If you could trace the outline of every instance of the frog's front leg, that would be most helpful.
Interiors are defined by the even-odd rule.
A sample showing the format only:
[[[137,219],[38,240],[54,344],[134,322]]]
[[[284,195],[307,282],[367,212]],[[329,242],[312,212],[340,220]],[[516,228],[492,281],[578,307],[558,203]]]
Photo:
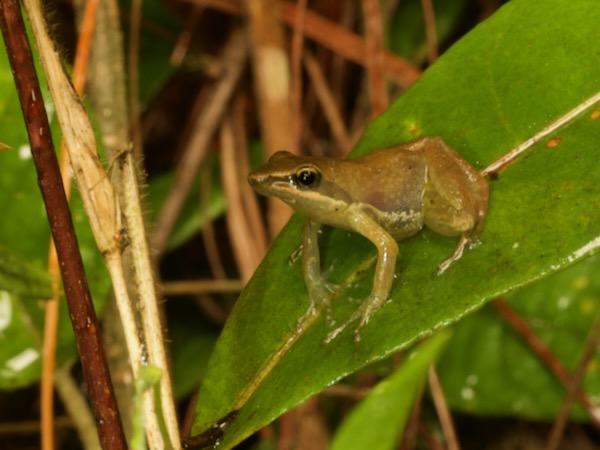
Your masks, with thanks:
[[[330,322],[331,314],[331,306],[330,304],[333,290],[330,284],[324,278],[321,273],[320,254],[318,239],[320,229],[322,225],[318,222],[308,218],[305,226],[303,243],[302,248],[302,262],[304,277],[310,300],[310,305],[307,311],[301,318],[298,323],[300,327],[306,318],[317,313],[325,307],[328,320]]]
[[[360,341],[360,331],[368,322],[371,316],[382,307],[388,299],[393,281],[398,250],[398,245],[393,237],[364,211],[358,210],[353,213],[351,222],[352,230],[364,236],[376,245],[378,254],[373,285],[370,295],[363,301],[361,305],[352,315],[350,319],[330,333],[323,342],[328,343],[344,330],[350,324],[359,320],[359,324],[355,330],[355,341]]]

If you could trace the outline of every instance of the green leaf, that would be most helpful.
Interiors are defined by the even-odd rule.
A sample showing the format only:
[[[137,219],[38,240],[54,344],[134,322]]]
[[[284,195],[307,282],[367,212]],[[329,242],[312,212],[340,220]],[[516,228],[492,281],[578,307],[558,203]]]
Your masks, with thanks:
[[[146,106],[162,87],[175,70],[169,61],[181,26],[174,15],[166,8],[164,3],[155,0],[142,3],[141,20],[144,25],[140,27],[140,32],[138,53],[139,57],[139,82],[138,86],[140,102]],[[129,21],[125,21],[123,30],[125,45],[128,46],[130,32]],[[131,0],[124,0],[120,2],[121,11],[131,12]]]
[[[448,401],[452,408],[473,414],[488,415],[519,416],[537,420],[552,420],[558,413],[566,396],[565,388],[509,324],[489,305],[457,325],[455,333],[438,365],[440,378]],[[509,296],[507,302],[529,325],[532,330],[569,372],[573,372],[582,352],[585,339],[600,310],[600,278],[596,275],[600,269],[600,257],[596,255],[552,276],[531,285]],[[588,367],[582,389],[591,397],[600,396],[600,356],[596,356]],[[587,413],[577,404],[571,417],[581,420],[587,418]]]
[[[546,138],[560,137],[560,145],[547,148],[543,139],[490,184],[490,206],[480,245],[470,250],[440,277],[433,275],[438,264],[452,253],[457,241],[426,230],[401,244],[390,302],[370,320],[359,343],[353,342],[351,328],[327,346],[321,343],[328,330],[323,317],[318,317],[298,339],[292,339],[297,321],[307,309],[308,301],[300,264],[288,265],[288,258],[301,241],[302,219],[296,216],[278,237],[239,300],[218,342],[199,395],[193,432],[202,432],[234,410],[239,412],[224,433],[221,446],[228,449],[285,411],[339,379],[455,321],[499,295],[565,267],[594,252],[600,245],[600,217],[598,213],[600,167],[597,163],[597,144],[600,139],[600,122],[589,109]],[[568,2],[560,0],[513,0],[455,45],[432,66],[413,87],[369,126],[353,155],[427,135],[439,135],[479,170],[537,133],[594,95],[598,89],[600,41],[600,8],[595,0]],[[334,313],[338,323],[348,317],[357,306],[347,298],[365,298],[372,284],[374,247],[362,238],[337,230],[321,237],[324,269],[333,266],[331,282],[353,281],[335,295]]]
[[[41,298],[51,298],[52,294],[51,279],[49,272],[36,265],[32,264],[14,252],[0,244],[0,291],[5,291],[26,297]]]
[[[221,215],[225,209],[226,205],[225,195],[218,174],[217,160],[211,157],[208,162],[208,169],[202,172],[196,177],[180,213],[167,242],[167,249],[172,250],[178,247],[197,234],[202,227],[210,220]],[[155,223],[173,185],[176,175],[174,171],[156,177],[150,180],[148,191],[148,201],[150,213],[150,222]],[[208,170],[212,171],[208,203],[205,210],[201,208],[200,191],[200,177],[208,175]]]
[[[445,330],[438,333],[411,351],[406,357],[404,364],[391,375],[377,385],[369,394],[352,412],[341,426],[334,438],[331,446],[331,450],[369,450],[374,449],[383,450],[396,448],[415,401],[421,391],[427,376],[428,369],[435,361],[444,348],[451,334]]]
[[[50,229],[39,189],[35,170],[11,71],[2,41],[0,45],[0,141],[8,145],[11,149],[0,151],[0,204],[2,208],[2,219],[0,223],[0,244],[17,255],[30,266],[47,267]],[[44,319],[44,302],[37,301],[48,296],[45,289],[36,293],[36,298],[26,297],[27,293],[15,287],[9,287],[9,291],[0,291],[0,389],[21,387],[38,380],[41,373],[41,355]],[[97,249],[78,195],[74,192],[71,211],[91,291],[97,308],[101,308],[110,286],[103,258]],[[66,306],[61,304],[59,322],[57,356],[59,366],[72,359],[76,355],[74,339]],[[43,90],[49,115],[52,120],[52,104],[47,93]],[[55,125],[53,132],[57,136]]]
[[[171,352],[174,395],[176,399],[180,400],[189,395],[197,388],[206,371],[208,360],[216,342],[216,333],[210,331],[210,324],[203,322],[207,319],[187,302],[181,301],[168,310],[169,324],[169,338],[171,342]]]
[[[390,44],[391,50],[417,64],[421,64],[427,60],[427,45],[423,9],[423,3],[419,0],[407,0],[400,3],[391,23],[390,38]],[[466,6],[466,0],[455,0],[451,1],[437,0],[432,3],[435,14],[436,32],[439,44],[443,44],[454,31],[463,17],[462,13]]]

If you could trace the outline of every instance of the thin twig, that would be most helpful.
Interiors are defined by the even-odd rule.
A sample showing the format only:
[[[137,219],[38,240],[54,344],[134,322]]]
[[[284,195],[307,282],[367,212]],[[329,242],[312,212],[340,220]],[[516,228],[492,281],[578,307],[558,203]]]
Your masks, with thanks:
[[[298,0],[298,12],[296,15],[294,24],[291,51],[292,87],[292,145],[289,150],[293,153],[299,154],[301,149],[302,111],[302,51],[304,40],[304,15],[307,4],[307,0]]]
[[[193,34],[194,29],[197,23],[202,11],[204,8],[201,6],[192,5],[191,10],[185,19],[183,26],[183,30],[179,33],[176,44],[174,46],[170,58],[170,64],[176,67],[181,65],[188,51]]]
[[[560,444],[569,416],[571,408],[583,381],[587,367],[593,357],[596,353],[600,344],[600,315],[598,313],[588,335],[580,359],[567,388],[567,392],[561,409],[557,417],[548,441],[547,450],[556,450]]]
[[[253,250],[252,251],[256,260],[256,266],[262,260],[267,249],[268,244],[267,239],[267,231],[263,220],[262,219],[262,214],[256,193],[246,181],[246,176],[251,170],[250,166],[247,137],[247,128],[245,124],[245,112],[244,103],[242,95],[238,95],[233,103],[232,112],[232,122],[234,134],[236,138],[236,164],[238,172],[238,176],[243,179],[241,188],[242,202],[246,221],[252,237]]]
[[[39,0],[25,0],[44,69],[73,168],[90,225],[98,247],[104,256],[112,281],[119,312],[125,331],[126,341],[135,377],[136,367],[148,363],[164,370],[160,382],[160,395],[164,420],[170,439],[169,446],[174,447],[179,443],[178,431],[170,385],[170,378],[163,345],[161,327],[147,317],[158,316],[153,283],[149,266],[144,229],[139,223],[142,219],[139,202],[134,202],[138,193],[137,179],[134,174],[123,179],[130,184],[122,184],[124,203],[128,206],[122,211],[126,218],[134,262],[134,270],[140,298],[145,302],[141,307],[144,312],[144,329],[147,347],[141,348],[128,291],[121,255],[122,246],[125,240],[121,223],[121,212],[118,199],[97,154],[95,136],[86,112],[67,79],[57,54],[45,28]],[[144,403],[150,425],[146,428],[151,448],[165,448],[152,395],[149,390],[144,397]],[[123,157],[113,158],[115,170],[123,169],[130,174],[134,173],[130,152],[124,152]],[[137,207],[137,215],[130,212]]]
[[[58,257],[53,239],[51,239],[48,258],[48,269],[53,277],[52,287],[53,291],[53,298],[45,302],[44,335],[44,349],[42,359],[42,375],[40,391],[41,431],[41,445],[44,450],[54,449],[54,380],[60,293],[60,271]],[[73,70],[73,80],[75,91],[80,94],[83,92],[87,75],[88,63],[98,4],[98,0],[87,0],[80,28]],[[71,177],[69,171],[69,162],[68,153],[63,140],[59,157],[59,165],[63,180],[64,190],[68,202],[71,191]],[[80,430],[81,434],[86,431]]]
[[[432,0],[421,0],[422,7],[425,26],[425,30],[428,52],[428,61],[430,65],[438,58],[438,47],[435,14]]]
[[[351,70],[352,64],[340,54],[322,48],[314,55],[323,63],[327,63],[328,60],[327,56],[331,53],[331,60],[329,63],[329,67],[325,66],[324,69],[328,74],[328,83],[331,88],[335,102],[340,112],[348,113],[348,109],[353,102],[353,99],[348,98],[347,92],[348,82],[352,79]],[[344,29],[349,30],[353,28],[359,19],[359,15],[360,6],[358,2],[344,2],[340,4],[341,9],[338,19],[338,25]],[[338,157],[345,158],[350,149],[344,152],[338,151],[333,153]],[[344,118],[348,129],[351,115],[347,114]],[[386,77],[387,75],[387,65],[386,67]],[[349,142],[357,142],[351,140]]]
[[[220,119],[245,66],[247,51],[246,37],[242,31],[237,31],[230,38],[223,53],[224,66],[222,78],[215,87],[210,98],[197,118],[195,126],[196,132],[188,142],[187,149],[176,170],[176,178],[159,215],[152,239],[152,249],[160,254],[165,248],[169,236],[181,209],[188,195],[199,166],[208,150],[208,145],[216,130]]]
[[[429,385],[434,403],[447,444],[448,450],[460,450],[460,446],[457,437],[451,414],[446,401],[435,367],[433,365],[429,367],[428,376]]]
[[[425,442],[426,448],[430,450],[444,450],[444,446],[437,441],[435,436],[424,421],[421,421],[418,426],[419,430],[418,429],[419,433]]]
[[[493,303],[497,311],[507,323],[511,325],[516,332],[523,338],[531,349],[550,370],[566,387],[570,385],[572,376],[562,364],[537,336],[521,316],[514,311],[503,299],[497,299]],[[577,389],[576,397],[580,403],[587,411],[593,424],[600,430],[600,419],[596,410],[597,409],[583,391]]]
[[[278,0],[244,0],[250,38],[254,87],[260,122],[261,135],[266,151],[267,158],[282,149],[294,150],[293,141],[290,76],[290,64],[284,40],[282,26],[280,20],[280,9],[281,5]],[[279,233],[291,215],[291,208],[277,199],[270,198],[266,200],[268,205],[267,218],[270,233],[273,237]]]
[[[229,309],[222,304],[221,304],[211,296],[207,295],[198,295],[194,297],[194,302],[208,320],[210,320],[216,327],[220,329],[224,326],[229,315]]]
[[[372,388],[370,387],[364,387],[339,383],[338,383],[328,387],[321,393],[328,396],[344,398],[355,400],[361,400],[368,395]]]
[[[120,201],[129,243],[123,254],[117,253],[107,259],[120,319],[129,356],[128,363],[136,380],[141,366],[150,364],[162,370],[159,388],[160,402],[155,402],[155,397],[150,390],[145,392],[143,398],[144,416],[148,446],[152,449],[175,447],[179,444],[178,428],[173,400],[169,369],[164,348],[163,334],[157,309],[157,297],[146,236],[138,183],[139,174],[130,148],[129,119],[126,103],[126,88],[122,36],[120,32],[117,1],[109,0],[101,2],[94,46],[94,75],[91,87],[94,94],[94,105],[100,118],[99,123],[108,159],[111,163],[110,176]],[[133,308],[139,308],[143,329],[139,328]],[[168,442],[163,438],[161,422],[165,424]],[[129,290],[135,300],[129,297]]]
[[[221,175],[228,206],[226,213],[226,222],[237,267],[243,281],[247,282],[255,271],[259,261],[254,251],[252,243],[252,237],[243,209],[236,160],[236,145],[231,116],[227,113],[221,125],[220,136],[221,158]]]
[[[106,449],[126,449],[127,447],[110,378],[99,326],[93,306],[67,200],[65,195],[40,88],[19,7],[15,0],[1,0],[0,5],[0,25],[9,57],[27,129],[39,183],[60,262],[61,272],[71,319],[80,356],[83,371],[94,412],[101,445]],[[39,17],[32,16],[30,4],[28,9],[34,32],[39,32]]]
[[[209,267],[214,278],[218,280],[226,278],[226,272],[219,251],[213,220],[207,220],[201,231],[202,238]],[[210,197],[212,191],[213,179],[210,165],[206,165],[201,168],[200,176],[199,197],[199,205],[200,213],[209,217]]]
[[[369,95],[371,110],[371,117],[375,117],[381,114],[387,107],[389,102],[384,74],[383,43],[383,28],[379,0],[363,0],[366,51],[367,73],[369,88]]]
[[[9,419],[7,422],[0,422],[0,437],[11,436],[30,435],[39,433],[41,429],[41,423],[37,420],[17,421]],[[55,419],[55,425],[57,429],[62,428],[72,428],[73,422],[69,416],[65,415],[64,416],[60,416]]]
[[[366,55],[366,45],[364,39],[344,28],[312,12],[307,9],[304,20],[305,24],[304,30],[305,36],[353,62],[363,66],[367,66]],[[383,57],[386,77],[405,89],[420,77],[421,71],[411,63],[385,50]],[[240,2],[233,0],[186,0],[192,3],[212,7],[233,14],[242,14]],[[286,25],[292,27],[295,21],[298,6],[293,2],[283,0],[280,4],[282,20]]]
[[[72,377],[69,370],[65,368],[61,368],[55,374],[55,383],[57,392],[70,416],[72,423],[77,431],[82,445],[82,448],[86,450],[95,450],[99,448],[99,442],[97,434],[95,433],[94,420],[86,400],[75,380]]]
[[[404,428],[398,449],[401,450],[414,450],[419,428],[419,424],[421,419],[423,404],[423,398],[424,386],[422,386],[414,404],[407,422]]]
[[[53,239],[51,239],[48,257],[48,270],[52,277],[52,298],[47,300],[44,305],[44,330],[42,360],[42,373],[40,391],[40,398],[41,446],[42,450],[52,450],[54,446],[54,377],[56,361],[57,335],[61,289],[60,280],[60,270],[58,257]],[[62,169],[67,167],[63,163],[66,152],[63,148],[61,154],[60,169],[65,181],[65,193],[68,202],[70,189],[66,187],[68,174]]]
[[[482,175],[488,175],[494,173],[498,173],[504,170],[511,164],[523,153],[531,147],[539,142],[546,137],[574,119],[591,107],[600,102],[600,91],[593,95],[562,116],[555,120],[546,127],[536,134],[505,154],[489,165],[482,171]]]
[[[130,123],[134,154],[136,161],[141,163],[143,152],[143,134],[140,119],[139,96],[139,57],[140,35],[142,0],[132,0],[130,12],[130,27],[128,51],[128,82]]]
[[[344,155],[351,149],[352,144],[340,112],[337,106],[333,95],[327,84],[327,80],[317,62],[310,52],[306,50],[304,52],[304,64],[314,90],[322,108],[329,125],[334,138],[338,146]]]

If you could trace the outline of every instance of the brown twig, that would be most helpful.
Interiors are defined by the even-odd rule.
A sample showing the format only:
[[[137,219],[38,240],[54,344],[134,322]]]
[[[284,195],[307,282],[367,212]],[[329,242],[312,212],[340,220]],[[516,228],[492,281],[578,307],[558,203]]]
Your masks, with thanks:
[[[419,422],[419,434],[425,442],[426,448],[430,450],[444,450],[444,446],[439,443],[434,434],[428,427],[424,421]]]
[[[142,5],[142,0],[132,0],[130,12],[130,28],[128,50],[128,82],[129,104],[131,135],[133,143],[134,156],[136,161],[141,162],[143,151],[143,136],[140,118],[139,97],[139,58],[140,36]]]
[[[291,101],[292,99],[292,145],[290,148],[292,153],[300,154],[301,148],[302,122],[302,51],[304,40],[304,14],[306,10],[307,0],[299,0],[298,5],[298,12],[296,15],[294,24],[291,51],[292,92]]]
[[[407,422],[404,428],[398,449],[401,450],[414,450],[419,429],[419,424],[421,421],[421,415],[423,407],[423,388],[421,388],[416,400],[414,404]]]
[[[11,65],[26,125],[38,178],[52,234],[56,244],[67,302],[78,348],[84,377],[86,381],[102,447],[106,449],[123,449],[127,448],[110,378],[99,326],[93,306],[67,200],[65,195],[41,93],[19,6],[15,0],[0,0],[0,26]]]
[[[572,405],[577,396],[584,378],[587,367],[593,357],[596,353],[600,344],[600,313],[596,318],[588,334],[579,362],[567,387],[567,392],[563,404],[554,424],[552,431],[549,437],[548,444],[546,450],[556,450],[560,444],[569,416]]]
[[[179,163],[176,172],[176,179],[165,201],[163,208],[160,213],[152,239],[153,250],[159,253],[164,250],[169,236],[192,185],[199,166],[208,150],[208,145],[216,130],[223,112],[244,69],[247,56],[246,38],[243,32],[237,31],[230,38],[223,53],[224,66],[222,78],[214,88],[211,97],[204,105],[195,122],[195,133],[190,140],[187,146],[187,151]]]
[[[221,159],[221,175],[228,206],[226,213],[226,222],[237,267],[243,281],[247,282],[254,272],[260,261],[253,249],[252,236],[244,213],[236,161],[236,142],[230,113],[227,113],[221,125],[220,135]]]
[[[57,333],[59,316],[60,298],[60,268],[55,245],[51,239],[48,257],[48,270],[52,277],[52,298],[47,300],[44,305],[44,330],[42,360],[42,375],[40,383],[40,399],[41,445],[42,450],[52,450],[54,446],[54,430],[55,426],[54,409],[54,376],[56,364]],[[66,153],[63,148],[61,152],[61,160],[60,169],[62,174],[67,173],[62,169],[67,167],[62,164]],[[69,189],[65,186],[65,194],[68,200]]]
[[[243,179],[241,186],[242,203],[244,208],[245,217],[252,237],[253,251],[256,260],[256,266],[261,261],[266,251],[268,245],[267,238],[267,231],[264,223],[262,219],[262,214],[258,200],[255,192],[252,188],[246,181],[246,175],[251,171],[249,157],[247,137],[247,128],[245,122],[245,105],[242,95],[238,95],[232,107],[232,122],[234,134],[236,137],[236,162],[238,173]]]
[[[596,92],[588,98],[578,104],[572,109],[563,115],[555,119],[545,127],[533,136],[520,143],[519,145],[501,156],[481,171],[482,175],[498,174],[504,170],[513,163],[526,151],[530,148],[567,124],[573,121],[579,116],[592,107],[597,106],[600,102],[600,92]]]
[[[183,24],[183,28],[177,37],[177,41],[173,48],[170,58],[170,64],[176,67],[181,65],[188,51],[193,35],[193,31],[204,8],[201,6],[191,5],[192,10],[190,11]]]
[[[367,387],[358,386],[340,383],[338,383],[326,388],[322,393],[329,396],[336,397],[345,398],[355,400],[361,400],[368,395],[371,390],[371,386]]]
[[[68,411],[72,424],[77,431],[82,448],[87,450],[98,449],[100,445],[94,424],[94,418],[84,394],[81,390],[77,380],[70,373],[69,366],[58,370],[54,373],[56,391],[61,399],[66,411]]]
[[[460,450],[460,446],[457,437],[452,417],[445,398],[435,367],[433,365],[429,367],[428,376],[429,385],[433,400],[437,413],[447,444],[448,450]]]
[[[54,241],[51,239],[48,258],[48,270],[53,276],[53,298],[45,302],[44,331],[44,349],[42,359],[42,375],[40,391],[41,429],[41,443],[42,449],[49,450],[54,448],[54,379],[58,321],[59,314],[60,284],[60,269]],[[73,71],[73,81],[76,92],[80,94],[83,92],[87,73],[91,44],[98,4],[98,0],[88,0],[86,5],[81,24]],[[65,194],[68,202],[70,196],[71,188],[71,178],[68,172],[69,164],[68,152],[62,141],[59,159],[59,165],[63,180]]]
[[[201,232],[209,267],[214,278],[218,280],[226,278],[226,272],[219,252],[218,241],[216,237],[215,228],[213,220],[208,220],[202,228]],[[212,169],[209,165],[205,165],[200,169],[199,204],[200,213],[209,217],[210,203],[210,198],[213,184]]]
[[[430,65],[438,58],[438,43],[434,8],[432,0],[421,0],[422,7],[425,26],[425,30],[428,52],[428,61]]]
[[[371,117],[375,117],[382,113],[387,107],[389,101],[387,91],[384,73],[383,44],[383,28],[379,0],[363,0],[363,5],[365,32],[367,71],[369,90],[369,95],[371,110]]]
[[[511,325],[516,332],[523,338],[531,349],[559,380],[566,386],[570,385],[572,376],[562,364],[537,336],[521,316],[514,311],[503,299],[498,299],[492,303],[498,312],[507,323]],[[595,411],[595,407],[584,393],[580,389],[576,393],[577,399],[588,412],[592,421],[598,429],[600,427],[600,421]]]
[[[366,44],[361,37],[307,9],[305,13],[305,21],[304,32],[305,36],[340,55],[362,66],[367,66],[366,55]],[[383,57],[386,77],[406,89],[419,78],[421,71],[409,62],[385,50]],[[240,2],[233,0],[187,0],[193,3],[212,7],[233,14],[241,14]],[[282,20],[287,26],[293,26],[297,12],[297,5],[289,1],[282,1],[280,4]]]
[[[314,90],[328,122],[334,139],[344,155],[351,149],[352,143],[338,107],[321,68],[311,53],[306,50],[304,52],[304,64]]]
[[[197,280],[165,282],[162,286],[162,290],[163,294],[171,296],[182,295],[216,293],[231,293],[240,292],[244,286],[244,282],[240,280],[214,279],[208,279],[206,280]]]
[[[18,436],[22,435],[24,436],[36,434],[40,431],[40,422],[37,420],[20,421],[10,420],[10,419],[6,422],[0,422],[0,437],[11,436]],[[66,415],[60,416],[55,419],[55,425],[57,429],[64,428],[72,428],[73,424],[72,418]]]
[[[254,89],[257,101],[261,133],[267,156],[273,155],[276,151],[284,149],[293,150],[291,97],[290,86],[290,64],[286,50],[280,18],[280,3],[276,0],[244,0],[244,6],[246,11],[251,47],[251,63],[253,71]],[[291,209],[286,205],[277,199],[269,198],[267,215],[270,234],[274,237],[283,227],[291,215]]]

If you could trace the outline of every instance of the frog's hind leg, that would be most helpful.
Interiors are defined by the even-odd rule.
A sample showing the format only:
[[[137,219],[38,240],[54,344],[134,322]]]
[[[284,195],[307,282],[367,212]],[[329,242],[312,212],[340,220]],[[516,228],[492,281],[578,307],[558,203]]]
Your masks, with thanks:
[[[471,241],[470,233],[466,233],[461,235],[460,239],[452,255],[441,263],[439,265],[436,272],[436,275],[440,275],[446,271],[454,262],[461,258],[465,248]]]
[[[425,226],[444,236],[453,236],[460,235],[460,239],[452,255],[441,263],[437,269],[436,274],[440,275],[445,271],[456,261],[462,257],[465,247],[472,241],[473,235],[476,239],[481,228],[478,221],[480,214],[474,200],[468,196],[463,197],[462,199],[454,198],[449,199],[429,187],[426,192],[423,205]]]
[[[366,326],[371,316],[382,307],[387,300],[382,297],[369,296],[345,323],[335,329],[327,335],[323,342],[327,344],[337,337],[347,327],[354,322],[359,320],[359,323],[354,331],[354,340],[357,342],[361,341],[360,332],[364,326]]]

